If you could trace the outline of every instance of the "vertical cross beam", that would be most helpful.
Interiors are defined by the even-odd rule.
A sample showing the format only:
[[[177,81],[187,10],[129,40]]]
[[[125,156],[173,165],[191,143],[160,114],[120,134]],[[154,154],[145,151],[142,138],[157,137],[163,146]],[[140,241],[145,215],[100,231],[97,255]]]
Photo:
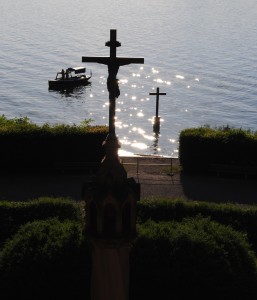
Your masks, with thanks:
[[[117,47],[121,47],[121,43],[117,41],[117,34],[115,29],[110,29],[110,41],[106,42],[104,46],[110,47],[110,57],[82,57],[82,62],[87,62],[91,63],[93,62],[108,65],[108,71],[107,86],[109,93],[109,136],[116,136],[115,129],[115,114],[116,98],[118,98],[120,94],[118,83],[118,79],[116,77],[120,66],[127,65],[133,63],[139,64],[144,63],[144,58],[137,58],[117,57],[116,53]]]
[[[121,43],[117,41],[117,35],[116,30],[110,30],[110,41],[106,42],[105,45],[110,48],[110,55],[108,63],[108,71],[109,75],[107,79],[107,86],[109,93],[109,134],[113,136],[116,136],[115,127],[115,120],[116,102],[116,98],[118,98],[120,93],[118,83],[118,79],[116,78],[119,68],[119,67],[116,54],[116,49],[121,46]]]
[[[115,60],[116,58],[116,51],[117,47],[120,47],[121,45],[121,43],[117,41],[117,34],[116,30],[110,30],[110,41],[109,41],[104,44],[108,47],[110,47],[110,59]]]

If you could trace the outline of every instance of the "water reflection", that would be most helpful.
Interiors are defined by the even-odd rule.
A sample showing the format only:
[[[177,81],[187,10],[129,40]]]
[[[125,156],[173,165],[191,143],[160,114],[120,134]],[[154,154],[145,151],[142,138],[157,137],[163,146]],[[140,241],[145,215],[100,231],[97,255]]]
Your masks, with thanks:
[[[159,141],[159,135],[160,134],[156,133],[154,135],[154,140],[152,146],[152,152],[154,155],[159,154],[159,150],[160,150],[158,145]]]
[[[58,94],[62,96],[62,97],[69,98],[80,98],[84,97],[86,90],[87,89],[91,87],[91,82],[84,86],[79,86],[71,88],[57,89],[49,89],[49,93],[52,93],[58,95]],[[93,94],[90,94],[89,97],[93,97]]]
[[[141,111],[137,113],[137,116],[140,117],[144,117],[144,115],[142,111]]]
[[[145,150],[149,147],[144,143],[135,141],[136,142],[131,143],[131,145],[134,149],[135,148],[142,150]]]
[[[134,156],[134,153],[130,151],[122,150],[124,149],[120,149],[119,148],[118,153],[120,157],[125,156]]]
[[[171,76],[167,74],[163,75],[157,68],[146,68],[140,67],[139,69],[124,76],[120,81],[123,85],[123,94],[117,104],[116,110],[118,118],[116,121],[117,134],[124,137],[119,139],[122,145],[122,150],[141,154],[168,155],[172,154],[177,155],[174,150],[176,150],[177,146],[176,140],[169,141],[170,136],[167,136],[167,132],[171,132],[164,127],[164,136],[160,137],[160,132],[152,132],[153,120],[152,116],[154,113],[154,102],[148,95],[148,90],[152,88],[155,92],[157,84],[162,87],[173,86],[174,89],[175,84],[181,84],[182,89],[188,88],[189,82],[191,87],[192,82],[196,82],[196,75],[188,79],[178,73],[176,73]],[[165,104],[164,103],[165,108],[164,112],[166,121],[164,126],[172,126],[173,119],[170,118]]]
[[[152,68],[152,73],[157,74],[160,72],[154,68]]]
[[[177,155],[174,150],[177,148],[177,143],[168,140],[171,137],[166,134],[170,131],[163,127],[164,136],[160,138],[160,134],[152,132],[153,121],[152,117],[155,111],[154,101],[149,96],[148,90],[156,91],[156,86],[164,87],[172,86],[174,90],[176,84],[185,89],[190,87],[197,83],[198,76],[192,76],[188,79],[187,74],[185,77],[176,73],[172,75],[164,74],[155,68],[140,67],[139,69],[122,75],[122,79],[119,79],[119,83],[122,84],[122,95],[116,103],[116,114],[115,123],[117,134],[122,145],[119,151],[142,154],[157,154],[170,155],[172,147],[172,154]],[[94,116],[94,125],[105,125],[108,118],[108,111],[109,103],[106,95],[106,76],[100,76],[93,81],[93,89],[91,85],[84,87],[80,87],[73,90],[67,90],[55,92],[66,98],[82,99],[83,107],[81,107],[80,114],[84,111],[83,119]],[[166,127],[173,126],[174,118],[169,117],[168,113],[170,109],[169,102],[164,104],[165,124]],[[175,98],[174,104],[176,109],[178,105]],[[184,114],[186,107],[183,107]]]

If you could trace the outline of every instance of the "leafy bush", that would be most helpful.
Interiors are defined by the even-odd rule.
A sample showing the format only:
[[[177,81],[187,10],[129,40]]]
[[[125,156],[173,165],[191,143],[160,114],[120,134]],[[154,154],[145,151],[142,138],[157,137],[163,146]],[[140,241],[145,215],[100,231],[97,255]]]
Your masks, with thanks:
[[[0,144],[1,142],[0,154],[1,172],[30,172],[55,171],[55,165],[59,162],[100,162],[104,155],[102,144],[107,135],[107,127],[103,126],[94,126],[88,125],[92,120],[84,120],[80,125],[52,124],[43,124],[42,126],[32,123],[27,117],[21,118],[7,119],[4,115],[0,119]]]
[[[56,219],[50,219],[43,221],[36,221],[22,226],[16,234],[5,245],[0,254],[0,295],[1,299],[67,299],[90,299],[90,258],[89,249],[83,234],[83,227],[81,223],[67,220],[63,223]]]
[[[0,201],[0,247],[7,238],[11,237],[18,229],[22,225],[28,222],[35,220],[42,220],[55,217],[62,221],[67,219],[77,221],[82,221],[82,213],[81,208],[78,203],[70,199],[56,198],[41,198],[26,202],[16,202]]]
[[[180,221],[187,217],[195,217],[200,214],[205,217],[209,217],[213,220],[225,225],[231,225],[236,230],[247,233],[249,241],[252,245],[255,252],[257,253],[257,234],[256,230],[257,226],[257,205],[252,205],[244,206],[236,204],[220,204],[205,202],[174,200],[158,198],[149,198],[142,201],[138,202],[137,206],[138,212],[137,216],[140,223],[144,222],[151,219],[157,222],[162,221],[169,221],[173,220]]]
[[[19,133],[27,133],[30,135],[37,134],[39,133],[43,135],[52,134],[60,134],[58,133],[67,134],[71,134],[78,133],[83,134],[83,133],[92,131],[97,132],[106,131],[106,126],[93,126],[89,125],[94,121],[91,119],[84,119],[79,125],[73,124],[72,125],[66,124],[60,124],[58,123],[54,124],[50,124],[46,123],[41,126],[32,122],[28,117],[17,117],[8,119],[5,115],[0,115],[0,133],[1,135],[10,133],[14,134]]]
[[[138,236],[133,245],[131,253],[131,299],[135,300],[140,299],[245,299],[255,299],[257,295],[256,258],[247,241],[245,235],[235,231],[229,226],[226,227],[208,219],[198,218],[186,219],[181,222],[157,223],[150,221],[140,225]]]
[[[256,258],[247,240],[247,234],[235,231],[232,227],[237,228],[241,231],[254,232],[256,219],[256,207],[245,208],[234,205],[226,205],[180,201],[170,201],[158,199],[152,199],[139,202],[138,207],[140,222],[138,226],[138,236],[132,244],[130,257],[131,273],[130,287],[131,291],[131,300],[144,299],[188,299],[192,298],[239,299],[255,299],[257,295]],[[0,299],[12,299],[21,296],[25,299],[60,299],[68,297],[73,299],[90,298],[90,277],[91,263],[90,250],[83,231],[84,225],[80,210],[77,204],[69,200],[53,199],[41,199],[25,203],[11,203],[10,208],[5,202],[6,208],[0,207],[5,220],[0,227],[5,226],[6,222],[13,226],[12,236],[3,245],[0,255]],[[231,226],[224,226],[212,220],[218,220]],[[30,222],[18,228],[21,224],[37,219],[41,220]],[[199,214],[212,216],[208,218],[200,217]],[[147,219],[155,219],[158,223]]]
[[[180,131],[179,142],[179,154],[180,162],[184,171],[193,172],[204,172],[208,171],[209,165],[217,163],[222,164],[233,164],[246,166],[257,165],[256,155],[257,147],[257,132],[252,132],[248,130],[236,129],[202,127],[198,128],[191,128]]]

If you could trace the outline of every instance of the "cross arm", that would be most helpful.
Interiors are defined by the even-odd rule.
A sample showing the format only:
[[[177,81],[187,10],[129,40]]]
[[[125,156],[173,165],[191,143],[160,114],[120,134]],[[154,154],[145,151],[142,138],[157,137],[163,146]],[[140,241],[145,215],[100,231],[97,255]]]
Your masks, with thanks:
[[[158,93],[154,92],[156,93],[149,93],[149,95],[166,95],[166,93]]]
[[[97,63],[104,64],[108,65],[110,58],[108,57],[103,57],[99,56],[101,57],[82,57],[82,62]]]
[[[133,58],[121,57],[117,57],[117,59],[119,66],[127,65],[132,63],[135,64],[144,64],[144,58]]]
[[[101,57],[82,57],[82,62],[97,63],[108,65],[109,64],[112,62],[119,65],[120,66],[131,64],[131,63],[136,64],[144,64],[144,58],[136,58],[118,57],[112,59],[109,57],[103,57],[99,56]]]

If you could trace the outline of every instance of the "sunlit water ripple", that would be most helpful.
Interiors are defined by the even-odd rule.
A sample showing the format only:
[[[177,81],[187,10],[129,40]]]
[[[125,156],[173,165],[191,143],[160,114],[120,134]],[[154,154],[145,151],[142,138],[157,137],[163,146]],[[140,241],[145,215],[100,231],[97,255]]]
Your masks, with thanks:
[[[116,130],[122,145],[122,150],[131,153],[168,155],[174,157],[178,156],[178,137],[181,130],[188,127],[205,125],[218,126],[226,125],[257,130],[257,4],[256,0],[248,0],[246,5],[244,0],[213,1],[209,0],[139,1],[88,0],[86,4],[81,0],[57,0],[53,2],[49,0],[39,2],[31,0],[9,1],[0,0],[0,24],[1,28],[0,65],[0,113],[10,117],[28,116],[32,121],[38,123],[58,123],[79,124],[82,120],[90,118],[98,125],[108,124],[108,94],[106,86],[107,70],[106,66],[95,64],[84,65],[93,72],[91,85],[76,89],[71,93],[61,93],[48,90],[48,80],[54,78],[57,71],[63,68],[82,65],[81,56],[109,55],[109,49],[104,46],[109,37],[109,30],[113,28],[117,29],[118,40],[123,44],[118,50],[118,56],[145,57],[145,65],[132,65],[121,67],[118,74],[121,94],[117,100],[116,123]],[[153,133],[152,120],[155,113],[155,97],[148,95],[158,87],[168,95],[160,97],[161,132],[158,136]]]

